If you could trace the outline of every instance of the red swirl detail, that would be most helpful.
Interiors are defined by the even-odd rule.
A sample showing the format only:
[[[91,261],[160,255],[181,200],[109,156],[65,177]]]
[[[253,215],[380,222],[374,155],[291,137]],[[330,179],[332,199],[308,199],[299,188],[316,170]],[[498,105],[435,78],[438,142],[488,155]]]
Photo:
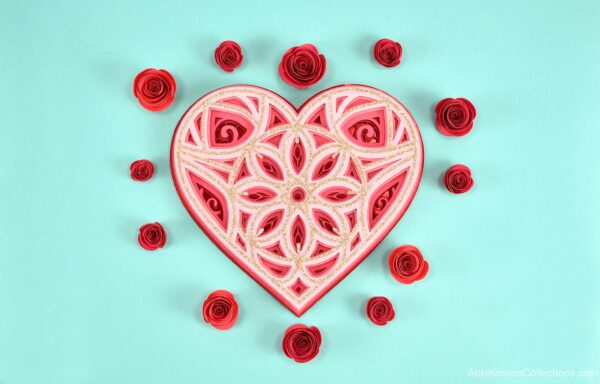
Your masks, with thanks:
[[[227,203],[223,194],[211,183],[201,177],[190,171],[187,174],[193,189],[199,200],[206,210],[225,231],[227,231],[228,221]]]
[[[210,146],[219,148],[224,147],[230,147],[239,145],[246,141],[252,133],[254,129],[254,125],[249,120],[242,116],[232,112],[215,109],[210,109],[209,122],[210,126],[208,132]]]

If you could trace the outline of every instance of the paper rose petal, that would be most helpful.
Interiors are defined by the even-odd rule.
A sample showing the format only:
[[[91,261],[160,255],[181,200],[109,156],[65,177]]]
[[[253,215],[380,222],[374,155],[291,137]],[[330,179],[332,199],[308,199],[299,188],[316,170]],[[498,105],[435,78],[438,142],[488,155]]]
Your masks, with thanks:
[[[394,67],[400,64],[401,57],[403,52],[401,44],[392,40],[388,39],[381,39],[374,45],[373,54],[376,61],[383,66],[388,67]]]
[[[309,86],[316,84],[324,76],[326,69],[326,60],[324,55],[320,54],[315,46],[311,44],[305,44],[300,46],[291,48],[285,52],[279,66],[279,73],[282,79],[290,85],[301,89],[305,89]]]
[[[448,136],[463,136],[470,132],[473,126],[473,122],[476,116],[476,109],[470,101],[464,98],[447,98],[440,101],[435,108],[436,118],[436,126],[439,132]]]
[[[289,327],[285,333],[282,342],[282,348],[286,356],[298,363],[305,363],[315,358],[319,352],[321,344],[321,334],[318,328],[313,326],[309,327],[302,324],[297,324]]]
[[[209,295],[203,304],[203,317],[204,321],[219,330],[227,330],[234,326],[238,317],[238,305],[232,293],[225,290],[216,290]]]
[[[410,284],[424,278],[428,272],[429,268],[428,262],[423,257],[419,249],[411,245],[404,245],[393,250],[389,256],[388,261],[392,276],[399,282],[405,284]]]
[[[161,248],[165,245],[167,238],[166,233],[164,229],[160,223],[156,222],[152,223],[149,223],[142,226],[139,231],[138,240],[139,243],[144,249],[152,251]]]
[[[379,326],[383,326],[394,319],[395,315],[392,303],[385,297],[380,296],[376,296],[371,298],[367,303],[366,308],[366,313],[369,318],[374,324]]]
[[[154,167],[152,162],[148,160],[143,159],[139,160],[133,162],[130,167],[130,175],[133,180],[138,181],[146,181],[152,178],[154,171]]]
[[[464,193],[468,191],[472,188],[474,184],[474,180],[472,178],[470,169],[466,165],[458,164],[449,168],[446,172],[444,176],[444,183],[449,192],[456,194],[460,194]]]
[[[242,50],[239,44],[233,41],[223,41],[216,49],[214,55],[215,60],[217,64],[223,71],[228,72],[232,72],[242,64],[243,58]]]
[[[172,75],[167,71],[163,69],[157,69],[149,68],[139,73],[134,80],[133,85],[133,92],[142,107],[150,111],[156,112],[166,109],[172,104],[176,90],[176,82]]]

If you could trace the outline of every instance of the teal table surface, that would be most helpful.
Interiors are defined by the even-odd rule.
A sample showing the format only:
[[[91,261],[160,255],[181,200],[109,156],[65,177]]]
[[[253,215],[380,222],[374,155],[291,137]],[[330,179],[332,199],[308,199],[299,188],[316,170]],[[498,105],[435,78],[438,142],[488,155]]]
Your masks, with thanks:
[[[0,384],[152,383],[600,383],[600,379],[600,2],[596,1],[298,1],[0,1]],[[270,88],[298,106],[315,92],[343,83],[369,84],[392,94],[412,112],[421,129],[425,148],[425,167],[420,189],[404,218],[357,269],[298,320],[220,252],[191,219],[177,196],[169,170],[170,139],[177,121],[191,103],[210,90],[239,82]],[[327,74],[317,85],[303,91],[287,86],[276,71],[284,50],[303,43],[314,43],[327,58]],[[176,101],[168,110],[154,114],[141,108],[130,90],[134,76],[145,67],[167,68],[177,79]],[[479,110],[472,133],[460,138],[444,137],[434,127],[433,106],[444,97],[468,97]],[[321,352],[315,360],[301,366],[284,357],[280,347],[284,329],[297,322],[319,326],[324,337]],[[431,265],[427,278],[411,286],[398,284],[387,271],[387,255],[395,246],[408,243],[419,247]],[[225,333],[204,324],[200,312],[203,299],[214,289],[232,290],[241,306],[238,324]],[[439,178],[454,163],[470,165],[476,185],[467,195],[452,195],[445,190]],[[213,60],[214,47],[227,38],[238,42],[246,54],[242,67],[230,74],[220,70]],[[385,36],[402,42],[404,50],[401,66],[391,69],[379,67],[370,54],[375,41]],[[150,221],[162,222],[169,236],[167,247],[153,253],[142,250],[136,242],[138,226]],[[363,313],[367,298],[376,295],[388,296],[396,307],[396,319],[385,327],[375,327]],[[128,176],[131,161],[145,157],[156,163],[156,176],[147,183],[134,183]]]

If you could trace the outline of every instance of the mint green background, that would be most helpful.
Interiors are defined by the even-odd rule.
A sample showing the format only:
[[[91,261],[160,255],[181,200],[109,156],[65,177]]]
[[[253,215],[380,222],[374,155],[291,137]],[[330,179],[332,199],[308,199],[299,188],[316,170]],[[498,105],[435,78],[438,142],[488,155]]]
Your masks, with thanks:
[[[146,2],[3,1],[0,7],[0,383],[337,383],[600,382],[600,378],[480,378],[468,377],[469,369],[600,369],[600,150],[599,106],[600,102],[600,2],[524,1],[495,2],[471,1],[339,1],[253,2],[231,1]],[[322,329],[324,340],[320,356],[308,364],[299,366],[284,357],[279,346],[283,331],[298,320],[219,252],[186,213],[171,182],[168,161],[170,138],[181,113],[203,93],[228,84],[249,83],[272,89],[298,105],[315,92],[340,83],[366,83],[392,93],[409,108],[420,125],[427,155],[421,187],[405,217],[363,264],[299,320]],[[302,92],[287,86],[277,75],[278,60],[289,46],[312,42],[327,56],[328,72],[318,85]],[[165,112],[151,113],[139,107],[130,90],[133,77],[145,67],[166,68],[174,74],[178,87],[175,104]],[[445,138],[434,129],[431,109],[440,98],[462,96],[471,99],[479,110],[474,130],[466,138]],[[395,283],[386,269],[386,255],[403,242],[418,245],[432,266],[428,278],[409,287]],[[228,332],[215,331],[200,320],[197,310],[208,293],[221,287],[233,291],[242,307],[238,324]],[[443,190],[439,178],[448,166],[460,162],[471,166],[477,184],[470,193],[456,197]],[[214,48],[224,39],[238,40],[245,52],[244,66],[230,75],[220,71],[211,59]],[[400,67],[384,69],[371,60],[371,45],[382,36],[402,41],[405,51]],[[395,303],[397,318],[386,327],[374,327],[363,314],[363,306],[371,295],[386,295]],[[138,226],[151,220],[164,223],[170,240],[164,249],[150,254],[136,244]],[[148,183],[133,183],[128,176],[129,163],[139,158],[149,158],[157,165],[157,176]]]

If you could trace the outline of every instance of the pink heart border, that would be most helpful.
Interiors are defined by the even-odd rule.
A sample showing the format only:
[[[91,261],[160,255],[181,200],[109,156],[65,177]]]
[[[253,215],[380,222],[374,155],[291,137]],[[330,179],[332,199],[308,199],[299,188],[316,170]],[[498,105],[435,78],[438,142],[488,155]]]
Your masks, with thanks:
[[[422,138],[418,125],[409,110],[393,96],[382,90],[371,86],[359,84],[342,84],[330,87],[314,94],[297,108],[284,97],[273,91],[263,87],[245,84],[235,84],[214,89],[204,94],[190,105],[182,115],[175,128],[170,147],[170,166],[173,182],[181,202],[196,223],[213,243],[236,265],[283,305],[298,317],[300,317],[344,279],[359,265],[363,262],[391,231],[401,219],[412,202],[416,193],[419,188],[423,173],[425,152]],[[177,183],[174,159],[174,151],[177,129],[188,112],[199,101],[213,92],[230,88],[241,87],[253,88],[272,93],[290,106],[298,115],[306,105],[322,94],[341,87],[353,87],[351,86],[368,88],[384,94],[402,106],[414,125],[421,145],[421,162],[415,188],[407,199],[407,204],[387,230],[382,233],[361,256],[357,258],[347,267],[345,272],[339,275],[316,295],[299,311],[287,303],[286,299],[268,286],[259,276],[242,264],[228,252],[224,244],[217,238],[212,236],[211,232],[200,219],[196,216],[195,212],[184,199],[184,195]]]

